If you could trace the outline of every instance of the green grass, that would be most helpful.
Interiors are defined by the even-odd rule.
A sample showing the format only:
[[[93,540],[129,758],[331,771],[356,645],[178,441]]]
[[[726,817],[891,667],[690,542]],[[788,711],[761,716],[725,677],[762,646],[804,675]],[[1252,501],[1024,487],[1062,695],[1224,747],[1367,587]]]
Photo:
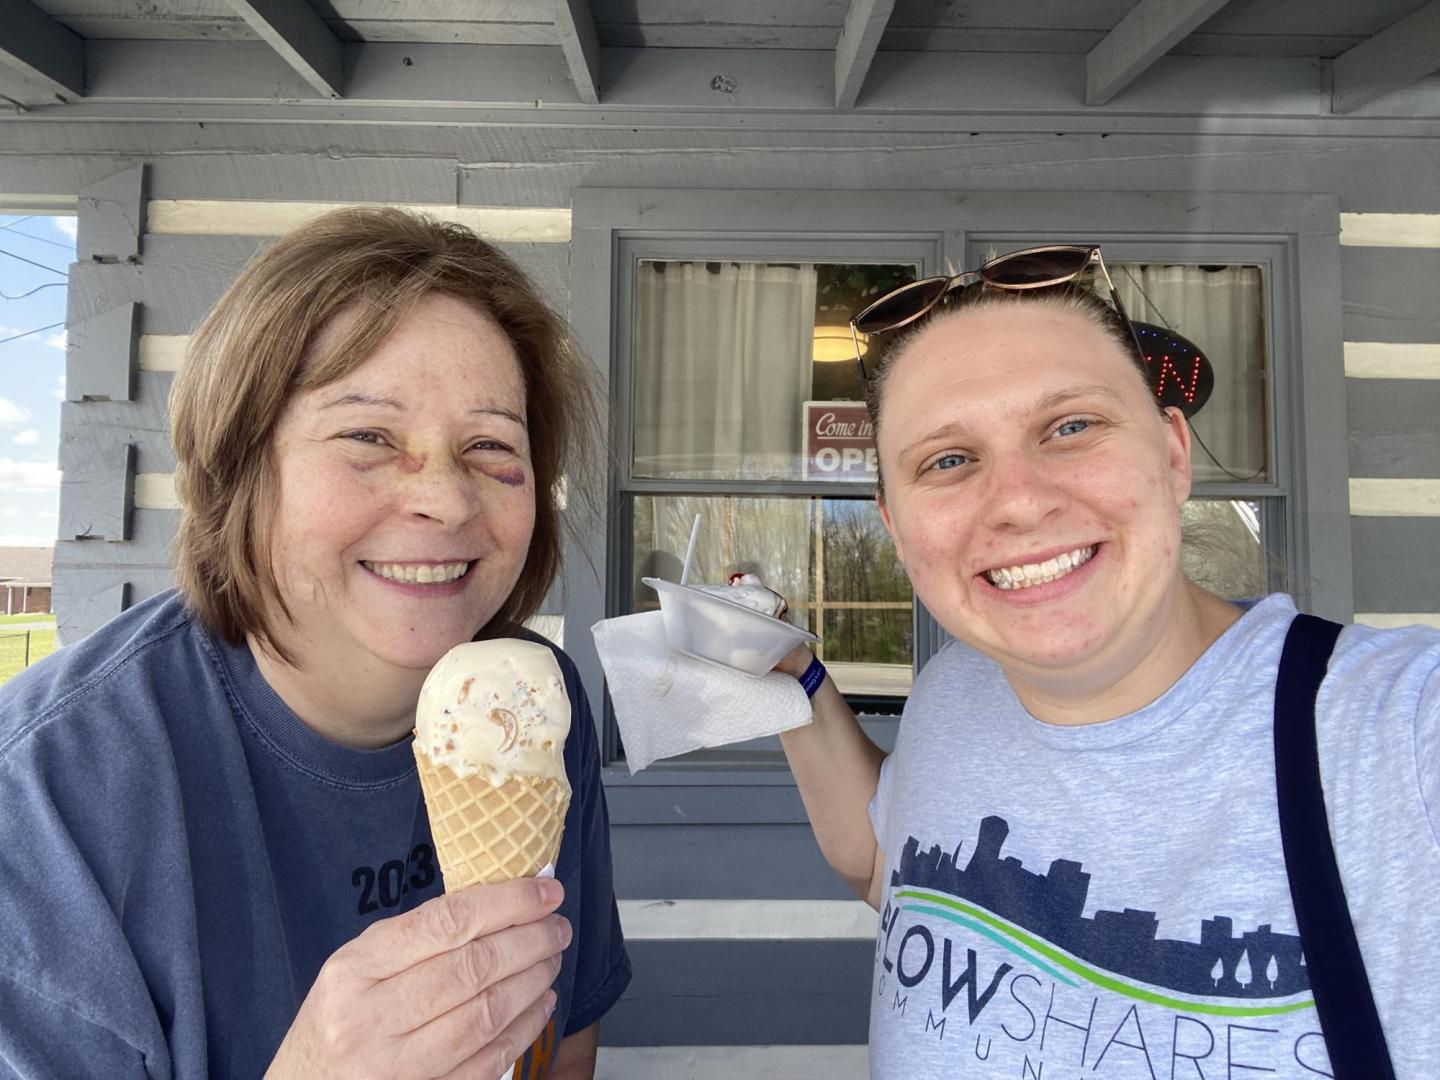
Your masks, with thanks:
[[[56,616],[52,613],[33,613],[30,614],[0,615],[0,626],[15,624],[37,623],[42,622],[55,623]]]
[[[28,660],[31,665],[54,651],[56,644],[56,634],[54,630],[38,630],[23,632],[6,632],[0,629],[0,683],[4,682],[24,669],[26,665],[26,640],[28,636]]]

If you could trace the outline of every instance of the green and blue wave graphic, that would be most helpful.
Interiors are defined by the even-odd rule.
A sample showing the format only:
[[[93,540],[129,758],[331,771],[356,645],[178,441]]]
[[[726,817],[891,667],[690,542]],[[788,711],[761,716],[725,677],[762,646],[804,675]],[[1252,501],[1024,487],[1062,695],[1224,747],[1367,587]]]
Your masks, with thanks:
[[[945,894],[927,890],[910,888],[897,891],[894,896],[901,909],[949,921],[980,934],[1065,985],[1077,987],[1084,983],[1139,1001],[1177,1011],[1224,1017],[1251,1018],[1281,1015],[1314,1008],[1313,997],[1269,1005],[1229,1005],[1161,993],[1149,987],[1128,982],[1110,973],[1093,967],[987,910]]]

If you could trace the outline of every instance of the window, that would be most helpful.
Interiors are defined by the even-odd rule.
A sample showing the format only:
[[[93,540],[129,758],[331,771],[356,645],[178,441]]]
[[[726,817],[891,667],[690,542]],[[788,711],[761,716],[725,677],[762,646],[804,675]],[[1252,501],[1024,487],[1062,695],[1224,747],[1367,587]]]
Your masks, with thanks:
[[[791,620],[822,637],[818,650],[842,690],[868,709],[894,710],[908,692],[913,672],[915,603],[871,496],[876,469],[848,325],[851,315],[876,297],[916,277],[916,262],[850,262],[638,257],[632,262],[634,287],[628,476],[619,486],[629,519],[625,598],[631,611],[654,608],[656,599],[641,577],[678,578],[694,518],[702,518],[690,581],[723,582],[732,571],[756,572],[790,601]]]
[[[636,353],[642,262],[656,287],[663,273],[742,277],[741,267],[761,281],[774,268],[779,295],[811,288],[802,268],[814,269],[816,298],[810,321],[809,390],[795,368],[805,368],[805,329],[765,346],[778,374],[753,392],[799,404],[850,400],[848,362],[826,367],[816,359],[815,330],[844,322],[821,310],[824,274],[843,281],[842,268],[900,267],[924,277],[954,266],[976,266],[990,253],[1055,242],[1100,242],[1127,300],[1136,318],[1172,327],[1207,350],[1221,381],[1194,426],[1213,458],[1196,445],[1194,495],[1184,511],[1187,532],[1203,541],[1181,552],[1188,572],[1223,594],[1239,596],[1287,588],[1304,608],[1340,620],[1353,612],[1348,520],[1346,422],[1339,287],[1338,205],[1330,195],[1047,192],[657,190],[581,188],[575,192],[571,262],[571,315],[583,345],[609,384],[616,438],[609,510],[603,527],[588,530],[566,570],[566,641],[594,703],[604,698],[603,674],[586,630],[597,620],[655,603],[637,579],[652,569],[677,575],[695,511],[705,514],[700,543],[701,577],[712,578],[754,560],[796,604],[796,617],[825,636],[827,666],[866,665],[844,684],[873,739],[888,747],[896,725],[871,702],[895,706],[904,699],[882,676],[921,668],[946,639],[937,624],[891,576],[888,542],[882,545],[863,453],[844,456],[848,414],[835,408],[830,444],[793,430],[778,444],[754,428],[755,411],[739,418],[721,383],[705,384],[684,367],[685,351],[710,347],[698,338],[646,358]],[[777,792],[791,783],[773,741],[691,761],[665,763],[635,778],[607,768],[613,812],[643,822],[670,822],[682,786],[746,792],[705,820],[792,820],[797,804]],[[1188,302],[1203,289],[1223,290],[1252,313],[1236,316],[1248,344],[1242,349],[1216,340]],[[654,407],[678,380],[687,381],[699,421],[712,425],[701,443]],[[597,708],[603,755],[611,764],[621,757],[612,721]],[[759,523],[783,560],[748,553]],[[739,438],[723,449],[716,417]],[[687,803],[690,824],[701,804]]]
[[[1117,262],[1111,266],[1112,277],[1131,320],[1178,333],[1198,347],[1213,371],[1214,385],[1209,400],[1191,417],[1193,495],[1182,511],[1184,539],[1181,562],[1188,577],[1217,593],[1231,598],[1255,597],[1285,585],[1284,494],[1273,494],[1272,426],[1269,384],[1267,299],[1263,266],[1252,264],[1199,264],[1160,262]],[[1151,361],[1170,366],[1161,373],[1183,381],[1197,378],[1197,371],[1180,357],[1161,355]]]

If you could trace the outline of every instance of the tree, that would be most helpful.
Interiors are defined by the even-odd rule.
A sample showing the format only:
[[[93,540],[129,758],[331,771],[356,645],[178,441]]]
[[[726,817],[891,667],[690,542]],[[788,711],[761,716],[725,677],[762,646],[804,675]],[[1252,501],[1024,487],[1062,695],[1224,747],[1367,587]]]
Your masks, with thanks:
[[[1266,977],[1272,990],[1274,989],[1278,974],[1278,964],[1273,954],[1270,958],[1266,968]]]
[[[1219,981],[1223,978],[1224,973],[1223,962],[1218,956],[1215,964],[1210,973],[1212,979],[1216,988],[1218,988]]]
[[[1234,976],[1236,982],[1243,988],[1247,988],[1253,980],[1252,970],[1248,958],[1248,949],[1243,951],[1240,960],[1235,969]]]

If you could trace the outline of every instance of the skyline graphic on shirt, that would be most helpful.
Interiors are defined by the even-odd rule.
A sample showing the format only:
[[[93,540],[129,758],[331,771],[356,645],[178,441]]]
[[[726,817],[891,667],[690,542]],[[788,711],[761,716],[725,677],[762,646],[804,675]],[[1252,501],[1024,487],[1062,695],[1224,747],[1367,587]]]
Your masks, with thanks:
[[[1201,920],[1198,941],[1157,938],[1159,920],[1154,912],[1129,908],[1119,912],[1098,909],[1090,918],[1083,914],[1091,877],[1076,860],[1056,858],[1044,875],[1026,869],[1018,858],[1000,855],[1010,830],[1006,819],[992,815],[983,819],[975,849],[963,869],[958,865],[959,847],[951,854],[937,844],[922,853],[918,839],[909,836],[890,879],[898,900],[910,900],[906,907],[966,925],[992,938],[998,930],[1010,944],[1005,945],[1069,985],[1076,985],[1059,967],[1092,982],[1104,979],[1104,971],[1185,995],[1243,1000],[1250,1008],[1217,1007],[1216,1011],[1256,1014],[1310,1007],[1313,1002],[1292,1000],[1311,989],[1299,936],[1276,932],[1266,923],[1236,935],[1232,918],[1220,915]],[[1156,1004],[1172,1004],[1161,997],[1117,985],[1110,988],[1134,997],[1153,997]],[[1102,970],[1093,973],[1047,947],[1046,943]],[[1275,1004],[1268,1008],[1260,1004],[1266,998]],[[1293,999],[1280,1005],[1275,999]]]

